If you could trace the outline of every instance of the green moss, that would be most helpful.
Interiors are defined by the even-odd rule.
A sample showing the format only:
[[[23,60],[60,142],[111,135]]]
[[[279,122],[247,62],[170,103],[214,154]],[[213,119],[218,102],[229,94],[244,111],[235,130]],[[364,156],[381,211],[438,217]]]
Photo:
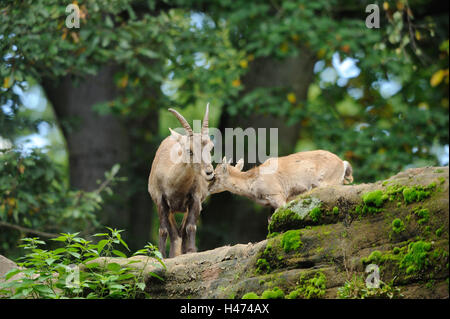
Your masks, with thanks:
[[[285,298],[285,294],[284,293],[280,288],[276,287],[272,288],[274,289],[269,289],[264,291],[261,296],[261,299],[283,299]]]
[[[406,251],[406,247],[401,248],[397,247],[395,247],[393,251],[389,251],[383,252],[383,253],[377,250],[372,252],[368,257],[364,258],[361,259],[362,263],[365,264],[369,264],[373,263],[379,265],[390,263],[398,264],[403,255],[403,252]]]
[[[362,197],[363,203],[369,206],[380,207],[382,206],[384,202],[388,199],[388,195],[384,194],[382,190],[376,190],[371,192],[365,193]]]
[[[242,299],[260,299],[260,298],[256,293],[252,292],[249,292],[245,294],[242,297]]]
[[[403,198],[406,204],[412,203],[415,202],[419,202],[429,197],[432,193],[432,192],[436,187],[436,183],[433,182],[426,186],[416,185],[418,186],[406,187],[404,188],[402,194],[403,194]]]
[[[382,260],[382,254],[380,251],[376,250],[375,249],[369,256],[365,258],[362,258],[361,260],[363,264],[369,264],[373,263],[377,264],[381,262]]]
[[[300,230],[290,230],[285,232],[282,236],[281,241],[281,245],[283,249],[285,252],[289,252],[295,250],[296,250],[302,246],[303,244],[301,240],[301,237]]]
[[[322,211],[319,205],[318,207],[314,207],[310,212],[309,215],[314,222],[318,222],[320,218],[322,215]]]
[[[302,228],[306,226],[311,222],[306,219],[314,208],[320,207],[321,201],[314,197],[310,197],[310,198],[294,200],[282,207],[278,208],[272,216],[268,226],[269,233],[285,231],[291,229],[298,229]]]
[[[269,263],[268,263],[266,259],[262,258],[261,258],[257,260],[256,267],[256,273],[263,273],[270,272],[271,268]]]
[[[390,197],[381,190],[376,190],[374,191],[363,194],[362,199],[362,204],[355,206],[355,214],[361,217],[369,214],[373,214],[381,212],[383,203]]]
[[[397,218],[393,220],[392,225],[392,229],[397,235],[405,230],[405,226],[402,220],[398,218]]]
[[[319,271],[320,272],[316,272],[312,278],[307,278],[307,275],[302,275],[300,278],[298,287],[287,296],[288,299],[294,299],[301,298],[308,299],[321,298],[325,294],[326,290],[326,277],[323,273]]]
[[[296,299],[300,298],[300,292],[298,290],[294,290],[290,292],[286,297],[286,299]]]
[[[274,232],[277,232],[286,228],[296,227],[302,224],[303,217],[297,214],[289,209],[282,209],[278,208],[272,216],[268,226],[269,235]]]
[[[279,235],[279,233],[278,232],[274,232],[272,233],[268,233],[267,238],[267,239],[275,237]]]
[[[419,217],[418,224],[422,225],[423,224],[428,222],[430,217],[429,210],[425,208],[420,208],[420,207],[416,209],[412,212],[415,214]]]
[[[406,269],[406,274],[410,274],[426,268],[429,264],[428,256],[431,249],[431,243],[423,241],[418,241],[409,244],[407,253],[400,262],[400,269]]]

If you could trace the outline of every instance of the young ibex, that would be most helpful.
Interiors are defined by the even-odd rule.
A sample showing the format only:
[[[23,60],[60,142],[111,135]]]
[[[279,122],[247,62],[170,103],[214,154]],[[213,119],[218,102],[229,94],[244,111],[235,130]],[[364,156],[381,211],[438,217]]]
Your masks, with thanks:
[[[209,186],[209,190],[211,194],[227,191],[250,198],[260,204],[273,207],[275,209],[285,204],[291,200],[296,196],[313,188],[320,186],[343,184],[347,184],[353,181],[351,165],[346,161],[342,161],[339,157],[334,154],[327,151],[319,150],[314,151],[300,152],[288,156],[268,159],[261,165],[244,172],[241,171],[244,163],[242,158],[234,167],[227,162],[224,156],[223,163],[216,166],[214,180]]]
[[[201,210],[201,204],[208,194],[208,182],[213,179],[214,171],[211,162],[211,151],[214,146],[208,134],[208,124],[209,104],[207,104],[202,126],[201,133],[194,133],[191,127],[182,115],[172,109],[168,109],[177,117],[188,135],[182,135],[170,129],[171,135],[164,139],[157,151],[152,164],[148,185],[148,190],[157,207],[160,221],[159,236],[159,249],[165,258],[165,250],[166,240],[168,234],[170,239],[170,248],[169,257],[174,257],[183,253],[196,252],[195,240],[197,220]],[[174,217],[175,212],[185,213],[181,227],[178,227]]]

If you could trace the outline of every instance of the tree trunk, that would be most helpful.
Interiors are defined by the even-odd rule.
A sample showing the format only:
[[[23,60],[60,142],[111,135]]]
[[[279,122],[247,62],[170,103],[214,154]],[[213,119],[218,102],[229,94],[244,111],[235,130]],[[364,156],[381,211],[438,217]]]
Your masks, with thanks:
[[[158,123],[158,111],[151,111],[148,116],[143,116],[138,122],[147,121],[143,123],[129,123],[113,115],[99,115],[92,107],[97,103],[113,100],[120,94],[114,82],[114,75],[117,70],[113,65],[102,68],[96,76],[87,76],[77,84],[68,75],[57,83],[46,80],[44,86],[48,99],[51,101],[67,142],[70,172],[70,185],[74,188],[90,191],[98,187],[97,180],[103,180],[105,171],[109,171],[116,162],[122,164],[122,171],[119,175],[127,175],[129,179],[126,183],[120,183],[114,187],[114,194],[121,194],[108,199],[101,212],[99,220],[103,225],[127,230],[124,234],[131,248],[140,248],[150,239],[150,220],[152,205],[146,189],[147,178],[151,162],[143,163],[145,159],[150,160],[156,145],[138,139],[136,130],[142,125],[153,134],[157,133]],[[137,147],[148,151],[147,158],[134,161],[132,157],[135,156]]]
[[[259,206],[247,199],[226,192],[213,195],[209,202],[205,204],[202,215],[202,226],[199,230],[200,236],[200,249],[210,249],[227,244],[246,243],[250,241],[257,241],[265,238],[267,231],[267,220],[273,210],[269,208]],[[243,77],[242,82],[245,88],[242,92],[242,96],[257,88],[289,87],[296,96],[299,101],[306,100],[308,88],[313,79],[313,68],[315,60],[312,54],[307,50],[302,50],[298,56],[287,58],[283,60],[278,60],[271,58],[263,58],[257,59],[251,63],[248,73]],[[240,127],[244,129],[250,127],[257,129],[266,128],[269,137],[269,128],[278,128],[278,152],[279,156],[291,154],[299,137],[300,125],[287,126],[285,118],[256,114],[249,117],[231,116],[227,113],[225,107],[220,120],[219,129],[223,134],[226,128],[233,128]],[[245,157],[245,170],[255,165],[249,163]],[[234,157],[234,163],[239,159]]]

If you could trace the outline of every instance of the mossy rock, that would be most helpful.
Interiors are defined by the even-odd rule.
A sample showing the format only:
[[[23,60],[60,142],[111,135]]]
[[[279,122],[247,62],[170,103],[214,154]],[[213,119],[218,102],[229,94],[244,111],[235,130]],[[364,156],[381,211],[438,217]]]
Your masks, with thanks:
[[[318,198],[312,197],[294,200],[282,207],[278,208],[272,216],[268,227],[269,233],[277,232],[281,232],[293,229],[299,229],[317,222],[320,212],[321,202]],[[313,213],[311,217],[311,212]]]

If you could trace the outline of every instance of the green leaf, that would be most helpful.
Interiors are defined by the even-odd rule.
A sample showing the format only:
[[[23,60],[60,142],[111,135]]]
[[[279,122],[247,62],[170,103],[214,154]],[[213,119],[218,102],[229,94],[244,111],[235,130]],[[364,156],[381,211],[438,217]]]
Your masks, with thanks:
[[[45,262],[48,263],[46,264],[50,266],[51,265],[57,260],[53,258],[48,258],[46,260],[45,258]]]
[[[86,264],[86,266],[88,269],[99,268],[100,266],[101,265],[97,262],[92,262],[94,263],[90,263]]]
[[[111,172],[111,177],[115,176],[118,172],[120,169],[120,164],[116,164],[112,167]]]
[[[147,274],[153,277],[157,278],[162,281],[164,281],[164,279],[158,275],[153,272],[150,272]]]
[[[127,244],[120,238],[119,239],[120,242],[129,252],[130,250]]]
[[[97,245],[97,250],[98,254],[100,254],[104,248],[106,244],[107,245],[109,242],[109,240],[103,239],[105,240],[101,240]]]
[[[78,259],[82,256],[78,253],[73,251],[67,251],[69,254]]]
[[[144,291],[146,286],[145,283],[141,282],[137,283],[136,285],[140,290]]]
[[[6,281],[13,277],[15,275],[21,272],[23,270],[19,269],[13,269],[11,270],[5,274],[5,279]]]
[[[118,250],[112,250],[112,253],[116,255],[117,256],[125,258],[127,258],[127,256],[122,252]]]
[[[121,265],[117,263],[108,263],[107,268],[107,269],[111,271],[116,272],[120,271],[121,267]]]
[[[131,273],[125,273],[127,274],[120,275],[118,279],[119,281],[126,280],[130,279],[135,277],[135,275]]]

